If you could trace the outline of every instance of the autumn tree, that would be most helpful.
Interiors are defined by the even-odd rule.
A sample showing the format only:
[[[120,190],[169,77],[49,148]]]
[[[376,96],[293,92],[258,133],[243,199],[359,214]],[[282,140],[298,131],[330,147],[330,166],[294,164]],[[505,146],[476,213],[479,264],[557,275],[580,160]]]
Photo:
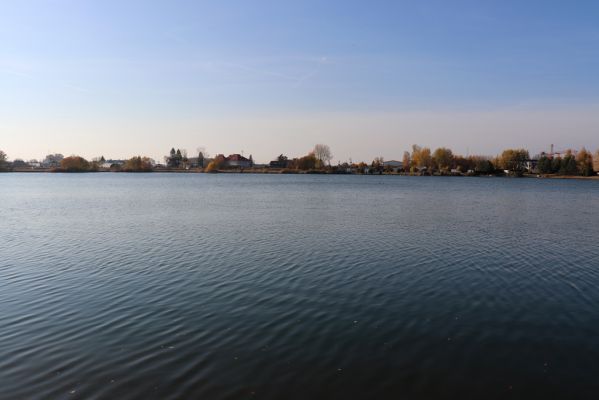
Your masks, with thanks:
[[[475,169],[472,167],[474,167],[472,159],[464,157],[465,156],[454,156],[453,159],[453,165],[455,165],[455,168],[461,172],[464,173],[468,172],[470,170]]]
[[[313,150],[313,154],[316,159],[318,163],[318,167],[322,168],[327,164],[329,164],[333,157],[329,146],[325,144],[316,144]]]
[[[147,157],[136,156],[131,158],[125,162],[124,166],[122,167],[122,171],[129,172],[152,172],[153,168],[151,159]]]
[[[298,159],[294,160],[295,168],[301,170],[308,170],[315,169],[319,163],[321,161],[314,155],[316,154],[312,153],[312,152],[307,155]]]
[[[509,149],[502,152],[500,159],[502,168],[511,172],[512,173],[520,174],[525,171],[525,167],[526,161],[530,158],[527,150],[523,149]]]
[[[599,150],[597,150],[594,155],[593,158],[593,167],[594,171],[595,171],[599,172]]]
[[[583,147],[576,156],[577,169],[580,174],[584,176],[589,176],[593,174],[593,158],[590,152],[589,152]]]
[[[417,145],[413,145],[412,149],[413,149],[411,157],[413,165],[419,168],[425,168],[429,171],[432,167],[433,162],[432,159],[431,152],[430,148],[426,147],[423,148]]]
[[[412,151],[410,157],[412,166],[418,166],[419,160],[420,162],[420,153],[422,149],[421,146],[415,144],[413,145],[412,146]]]
[[[217,155],[208,165],[205,170],[205,172],[217,172],[221,169],[225,167],[225,159],[224,155]]]
[[[472,156],[468,157],[470,169],[472,169],[478,174],[489,174],[494,172],[495,168],[494,164],[492,162],[489,158],[482,156]]]
[[[425,167],[429,170],[431,170],[433,165],[432,161],[432,157],[430,148],[426,147],[422,149],[420,156],[420,166]]]
[[[439,148],[434,151],[432,158],[433,162],[437,169],[441,171],[448,171],[451,167],[453,160],[453,154],[451,150],[447,148]]]
[[[65,172],[85,172],[90,170],[90,164],[87,160],[82,157],[78,156],[71,156],[63,159],[60,164],[61,165],[60,169]]]
[[[217,162],[214,161],[216,160],[212,160],[207,166],[205,169],[205,172],[210,173],[218,172],[218,167]]]

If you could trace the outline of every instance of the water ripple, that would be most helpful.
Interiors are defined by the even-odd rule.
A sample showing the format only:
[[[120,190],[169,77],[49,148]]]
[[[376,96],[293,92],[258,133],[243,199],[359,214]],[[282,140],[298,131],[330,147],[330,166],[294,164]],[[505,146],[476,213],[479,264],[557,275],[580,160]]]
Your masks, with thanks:
[[[594,182],[450,178],[290,176],[84,174],[75,176],[0,174],[0,286],[0,398],[208,398],[212,399],[265,398],[593,398],[598,388],[599,348],[598,284],[599,186]]]

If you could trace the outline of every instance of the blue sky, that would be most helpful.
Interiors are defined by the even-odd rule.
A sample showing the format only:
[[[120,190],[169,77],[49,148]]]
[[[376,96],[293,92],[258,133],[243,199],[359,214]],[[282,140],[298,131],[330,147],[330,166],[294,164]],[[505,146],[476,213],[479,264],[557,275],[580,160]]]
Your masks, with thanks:
[[[525,146],[536,152],[554,143],[559,147],[599,146],[599,2],[585,1],[297,1],[36,1],[21,0],[0,3],[0,145],[11,157],[40,158],[48,152],[76,153],[91,157],[101,154],[122,158],[141,153],[160,159],[173,145],[193,152],[200,145],[212,153],[244,151],[265,162],[282,152],[300,156],[318,142],[329,143],[337,159],[398,158],[413,143],[452,147],[459,152],[494,154],[506,147]]]

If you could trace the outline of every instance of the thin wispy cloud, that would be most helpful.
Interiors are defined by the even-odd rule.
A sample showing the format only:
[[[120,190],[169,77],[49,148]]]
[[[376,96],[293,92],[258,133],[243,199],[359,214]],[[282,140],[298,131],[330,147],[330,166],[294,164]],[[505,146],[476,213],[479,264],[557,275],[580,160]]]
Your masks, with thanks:
[[[75,92],[88,94],[92,93],[91,91],[79,85],[68,83],[67,84],[66,82],[62,84],[62,86],[68,89],[75,91]]]
[[[33,78],[30,74],[20,71],[0,66],[0,74],[5,74],[23,78]]]
[[[32,74],[33,67],[29,64],[21,61],[8,59],[0,60],[0,74],[4,74],[24,78],[33,78],[33,72]]]
[[[291,88],[298,88],[303,84],[318,74],[321,68],[331,63],[327,57],[320,57],[309,63],[316,66],[311,67],[306,73],[296,74],[285,73],[266,67],[251,66],[251,65],[235,62],[231,62],[229,61],[217,63],[219,65],[225,68],[230,68],[244,71],[252,73],[258,76],[267,76],[281,79],[283,81],[291,83]]]
[[[3,74],[25,79],[30,82],[32,82],[41,89],[41,87],[49,84],[80,93],[91,93],[91,91],[80,85],[71,82],[60,80],[49,80],[48,76],[40,72],[35,72],[32,67],[27,68],[22,66],[20,67],[14,67],[15,64],[10,65],[4,64],[0,64],[0,76]]]
[[[219,65],[226,68],[231,68],[245,71],[253,73],[258,75],[269,76],[284,79],[282,80],[293,81],[298,78],[293,76],[276,71],[270,70],[266,68],[254,67],[244,64],[232,62],[220,62]]]

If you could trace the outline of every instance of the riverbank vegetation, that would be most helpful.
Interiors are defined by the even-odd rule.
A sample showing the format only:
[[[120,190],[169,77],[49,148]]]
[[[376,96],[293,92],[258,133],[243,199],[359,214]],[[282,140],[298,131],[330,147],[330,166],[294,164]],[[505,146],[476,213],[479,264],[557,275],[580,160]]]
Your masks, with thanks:
[[[19,171],[86,172],[108,171],[115,172],[206,172],[301,173],[359,174],[437,175],[443,176],[454,175],[499,175],[522,176],[526,175],[549,176],[596,176],[599,169],[599,149],[594,155],[584,147],[578,151],[571,149],[559,152],[544,152],[532,157],[528,150],[519,148],[505,150],[496,156],[471,155],[463,156],[446,147],[439,147],[433,151],[428,147],[413,145],[410,151],[405,151],[400,161],[386,161],[381,157],[376,157],[369,163],[363,162],[339,162],[335,165],[330,164],[333,157],[330,147],[324,144],[317,144],[308,154],[293,158],[281,154],[268,164],[255,165],[251,154],[248,159],[239,154],[232,154],[226,157],[222,153],[210,158],[204,148],[198,148],[197,157],[188,157],[186,150],[172,148],[165,158],[165,164],[159,164],[147,157],[135,156],[127,160],[107,160],[102,156],[89,161],[78,155],[64,157],[60,154],[50,154],[41,162],[16,159],[10,162],[6,153],[0,150],[0,171]]]
[[[89,172],[91,169],[91,164],[87,160],[82,157],[78,156],[71,156],[63,159],[60,163],[60,168],[56,171],[65,172]]]
[[[594,169],[593,156],[583,147],[575,156],[569,149],[563,157],[550,158],[544,154],[539,158],[537,166],[539,173],[545,174],[572,175],[576,175],[589,176],[594,175]],[[599,161],[599,150],[596,155],[598,163]]]
[[[1,150],[0,151],[0,171],[4,171],[8,169],[7,162],[7,156],[5,152]]]
[[[121,171],[126,172],[153,172],[153,166],[150,158],[146,157],[137,156],[129,159],[125,163],[120,169]]]

